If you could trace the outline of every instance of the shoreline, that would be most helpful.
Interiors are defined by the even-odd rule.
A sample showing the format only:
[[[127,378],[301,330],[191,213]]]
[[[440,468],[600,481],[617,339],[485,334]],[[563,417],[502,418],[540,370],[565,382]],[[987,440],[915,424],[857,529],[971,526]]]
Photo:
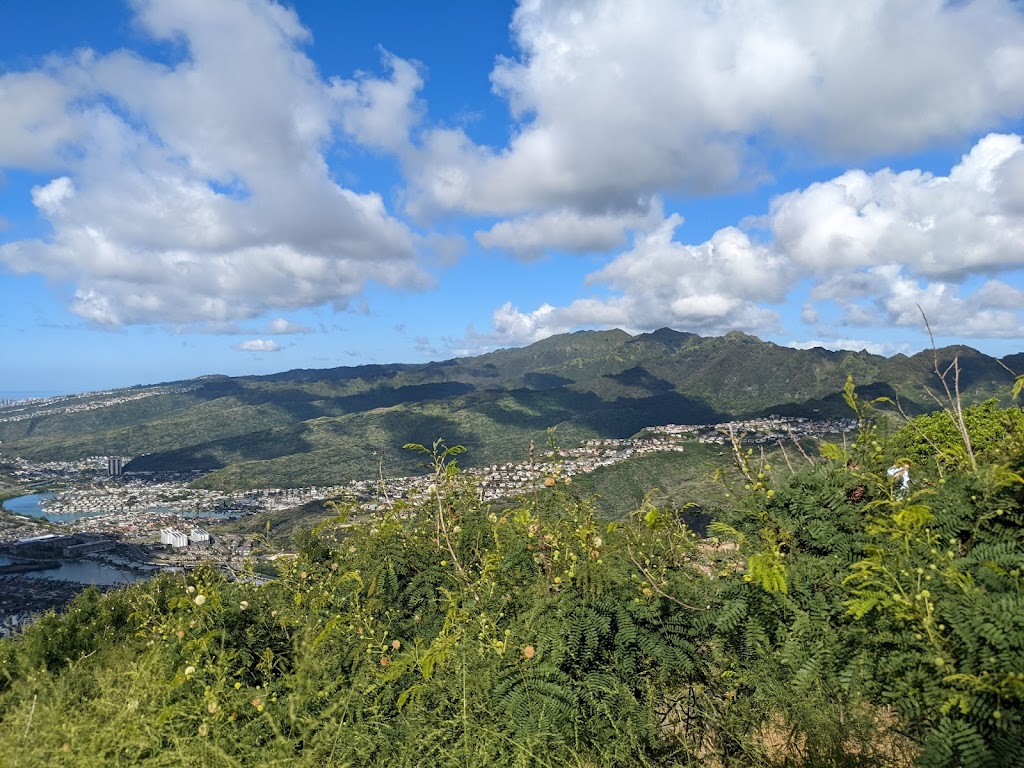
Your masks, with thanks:
[[[22,560],[6,564],[0,565],[0,576],[19,574],[42,570],[48,570],[61,567],[61,560]]]

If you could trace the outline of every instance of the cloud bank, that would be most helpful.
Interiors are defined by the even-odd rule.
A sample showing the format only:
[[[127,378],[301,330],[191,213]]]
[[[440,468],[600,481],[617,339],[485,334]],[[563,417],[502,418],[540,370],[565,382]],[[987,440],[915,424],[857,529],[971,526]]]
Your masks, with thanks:
[[[496,93],[506,99],[516,124],[512,139],[504,148],[480,146],[459,128],[428,131],[412,177],[414,209],[504,214],[569,206],[585,211],[628,210],[662,190],[719,191],[761,172],[770,152],[798,145],[816,158],[838,161],[921,149],[936,141],[960,138],[1024,110],[1024,18],[1011,1],[967,2],[782,3],[742,0],[696,3],[656,0],[648,2],[523,0],[511,23],[520,58],[499,60],[490,78]]]
[[[938,332],[967,337],[1024,337],[1024,292],[995,276],[1024,269],[1024,212],[1017,195],[1024,182],[1024,145],[1020,136],[992,134],[980,140],[945,177],[917,171],[854,171],[774,198],[766,216],[753,222],[759,228],[726,227],[700,244],[685,244],[674,239],[683,219],[672,213],[654,230],[637,234],[631,247],[588,276],[587,283],[613,293],[607,297],[579,299],[561,308],[547,305],[525,312],[508,302],[494,312],[491,345],[520,344],[579,327],[616,327],[644,331],[667,325],[698,332],[723,333],[735,328],[766,334],[779,332],[779,316],[772,306],[781,306],[798,287],[806,287],[814,304],[805,308],[804,322],[817,323],[821,304],[836,310],[840,327],[920,327],[922,308]]]
[[[55,56],[33,71],[0,74],[0,166],[45,175],[30,197],[49,234],[0,244],[0,264],[19,274],[36,273],[72,290],[71,310],[94,323],[238,328],[241,321],[266,317],[266,334],[306,333],[309,329],[282,316],[295,309],[362,303],[370,281],[395,291],[431,289],[467,243],[525,260],[584,255],[596,264],[575,300],[528,304],[513,294],[493,312],[492,328],[463,339],[481,346],[522,343],[583,326],[648,330],[666,325],[709,334],[739,328],[761,334],[786,334],[787,304],[795,302],[809,337],[859,339],[856,329],[920,326],[919,304],[939,332],[987,338],[1024,336],[1024,153],[1019,135],[1005,127],[1024,118],[1024,15],[1014,0],[846,2],[521,0],[509,26],[517,55],[496,60],[489,82],[509,113],[506,143],[490,145],[430,112],[424,93],[429,66],[381,48],[382,75],[324,76],[305,52],[312,39],[293,10],[267,0],[138,0],[134,5],[138,30],[174,54],[158,62],[128,50]],[[766,187],[775,168],[822,167],[855,168],[775,196],[756,220],[741,219],[701,240],[687,237],[686,204],[694,198]],[[349,151],[395,163],[404,174],[391,211],[378,191],[357,192],[341,183]],[[877,170],[879,158],[974,143],[946,176],[913,169]]]

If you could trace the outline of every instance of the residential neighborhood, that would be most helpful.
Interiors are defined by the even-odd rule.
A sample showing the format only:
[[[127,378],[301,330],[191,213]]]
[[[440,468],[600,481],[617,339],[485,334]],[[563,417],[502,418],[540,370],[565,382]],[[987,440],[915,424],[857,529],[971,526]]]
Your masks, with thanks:
[[[427,475],[355,480],[343,485],[260,489],[231,492],[193,488],[190,484],[201,472],[137,473],[109,476],[110,458],[98,456],[75,462],[32,463],[15,457],[15,477],[27,487],[44,483],[55,490],[40,499],[38,514],[21,515],[18,527],[0,522],[0,544],[37,532],[32,519],[43,517],[69,531],[115,535],[131,541],[150,542],[161,540],[161,530],[202,528],[202,521],[226,520],[261,511],[285,510],[315,501],[342,499],[358,504],[368,513],[388,508],[400,501],[414,502],[427,496],[432,479]],[[765,418],[705,425],[664,425],[647,427],[634,437],[623,439],[592,439],[577,447],[535,452],[536,459],[464,469],[464,474],[484,501],[511,498],[535,488],[547,478],[569,478],[646,454],[683,451],[692,443],[728,444],[732,436],[745,445],[771,445],[787,441],[838,435],[854,431],[857,423],[851,419],[815,421],[804,418],[772,416]]]

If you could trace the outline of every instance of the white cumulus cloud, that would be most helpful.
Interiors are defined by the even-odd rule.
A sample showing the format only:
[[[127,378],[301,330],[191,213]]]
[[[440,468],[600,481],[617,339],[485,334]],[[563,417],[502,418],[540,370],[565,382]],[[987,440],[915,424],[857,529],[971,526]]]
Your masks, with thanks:
[[[997,276],[1024,272],[1024,211],[1005,202],[1024,182],[1024,143],[1017,135],[990,135],[980,140],[945,177],[914,170],[898,173],[885,169],[871,174],[858,170],[776,197],[753,233],[737,226],[722,228],[702,244],[686,244],[675,239],[683,219],[672,213],[650,231],[637,233],[630,249],[619,254],[585,280],[604,295],[578,299],[562,307],[546,304],[534,310],[521,310],[509,302],[493,312],[493,334],[473,335],[474,343],[482,347],[524,343],[582,327],[616,327],[644,332],[665,326],[714,334],[737,328],[763,334],[779,332],[779,311],[797,285],[807,285],[810,301],[801,308],[803,323],[818,323],[823,305],[835,305],[844,328],[922,327],[922,309],[937,333],[974,338],[1024,338],[1024,292]]]
[[[1006,204],[1024,183],[1024,146],[1018,135],[990,135],[980,140],[946,176],[935,176],[916,170],[897,173],[887,169],[871,174],[856,170],[774,199],[769,219],[776,249],[801,266],[815,270],[899,263],[918,275],[946,277],[1024,267],[1024,212]]]
[[[685,245],[672,239],[683,220],[673,213],[651,232],[636,235],[632,248],[616,257],[607,266],[587,276],[587,284],[613,289],[615,295],[605,298],[581,298],[562,308],[546,304],[535,310],[524,312],[510,302],[495,310],[492,319],[493,335],[476,336],[474,343],[480,347],[522,344],[583,327],[617,327],[629,331],[646,331],[666,326],[711,334],[722,333],[738,327],[766,332],[778,328],[778,312],[760,307],[758,301],[781,301],[788,283],[786,266],[766,247],[755,242],[737,228],[720,229],[711,240],[699,245]]]
[[[426,132],[417,159],[409,165],[413,183],[409,206],[417,213],[456,211],[501,215],[560,208],[594,211],[635,208],[636,200],[664,190],[713,191],[760,176],[769,151],[797,142],[811,156],[839,161],[920,149],[937,140],[960,138],[1024,111],[1024,14],[1013,0],[832,2],[769,2],[765,0],[718,0],[702,3],[659,0],[628,4],[616,0],[523,0],[515,12],[512,29],[519,57],[499,60],[491,76],[495,93],[507,100],[516,123],[510,142],[504,147],[478,146],[462,128],[441,128]]]
[[[417,93],[423,88],[423,79],[416,64],[384,50],[382,59],[391,71],[391,78],[379,78],[362,74],[352,81],[334,80],[331,96],[341,108],[341,118],[344,129],[363,145],[382,150],[401,152],[408,149],[411,129],[421,121],[425,106],[418,101]]]
[[[276,352],[281,350],[282,348],[278,343],[272,340],[257,339],[242,341],[232,347],[238,351],[253,352]]]
[[[283,318],[276,318],[267,324],[266,332],[272,334],[305,334],[312,333],[313,329],[302,324],[293,322]]]
[[[0,166],[47,170],[59,165],[59,159],[68,145],[80,137],[80,124],[73,111],[68,108],[68,101],[73,95],[73,91],[50,72],[11,72],[0,76],[0,147]]]
[[[638,206],[638,210],[589,214],[569,208],[563,208],[498,222],[487,231],[478,231],[475,235],[477,242],[485,248],[509,250],[522,259],[539,258],[550,250],[579,253],[608,251],[626,245],[627,230],[646,229],[657,225],[663,215],[660,201],[653,201],[645,206]]]
[[[0,245],[0,262],[18,274],[33,272],[76,285],[72,311],[98,323],[224,323],[252,318],[266,312],[329,304],[345,306],[372,280],[393,288],[423,289],[433,282],[417,261],[416,239],[407,226],[389,214],[379,194],[353,192],[334,181],[324,153],[344,130],[355,131],[360,141],[389,147],[394,141],[383,121],[356,117],[359,104],[379,113],[388,100],[365,84],[362,90],[322,79],[301,47],[309,38],[294,12],[274,3],[239,0],[146,0],[135,5],[139,29],[154,39],[176,41],[183,52],[177,62],[159,63],[125,50],[103,55],[88,51],[51,63],[47,71],[7,75],[0,79],[0,109],[15,120],[0,120],[0,165],[60,169],[54,180],[33,190],[33,203],[53,228],[49,237]]]

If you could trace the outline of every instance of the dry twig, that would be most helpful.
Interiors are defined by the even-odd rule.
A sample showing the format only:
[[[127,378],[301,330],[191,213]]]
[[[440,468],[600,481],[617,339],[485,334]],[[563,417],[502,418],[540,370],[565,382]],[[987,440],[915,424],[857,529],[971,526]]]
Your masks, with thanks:
[[[955,355],[952,361],[944,371],[940,371],[937,349],[930,324],[922,308],[917,305],[921,313],[930,338],[933,355],[933,369],[941,382],[949,405],[948,408],[934,393],[926,389],[928,393],[950,417],[959,432],[971,465],[972,470],[977,470],[977,464],[970,438],[964,419],[959,382],[960,374],[959,355]],[[954,375],[952,392],[947,379],[951,370]]]

